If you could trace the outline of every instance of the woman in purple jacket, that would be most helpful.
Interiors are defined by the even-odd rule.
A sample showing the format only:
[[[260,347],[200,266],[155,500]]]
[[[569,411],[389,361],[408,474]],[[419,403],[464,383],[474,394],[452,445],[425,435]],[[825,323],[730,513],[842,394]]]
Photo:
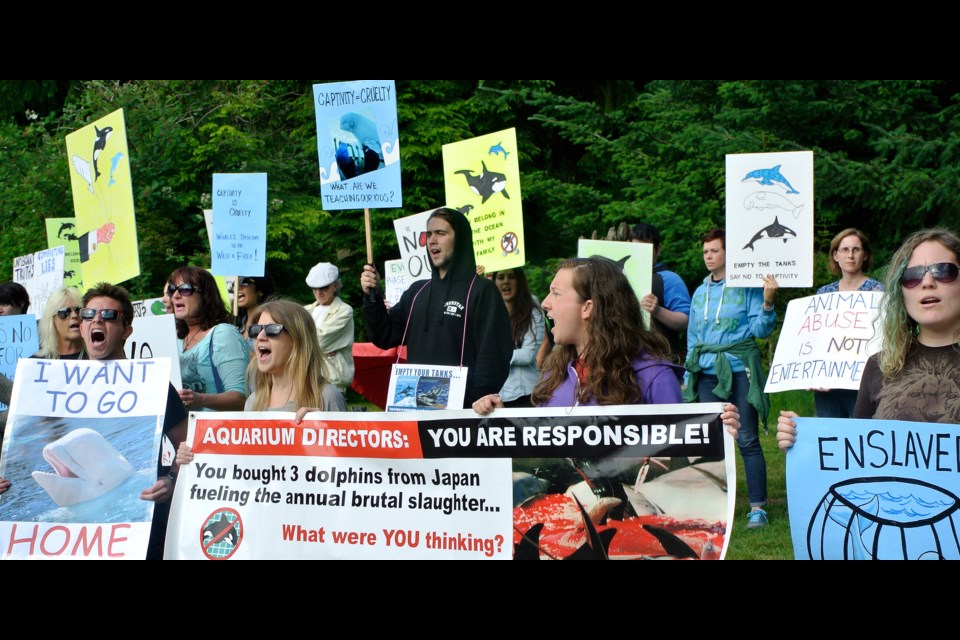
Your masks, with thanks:
[[[680,381],[684,369],[669,362],[669,345],[663,336],[645,327],[638,299],[619,265],[605,257],[567,259],[561,263],[542,306],[553,323],[552,333],[557,345],[544,362],[541,378],[532,395],[534,406],[567,407],[583,405],[682,404]],[[473,403],[474,411],[484,415],[503,405],[498,395],[490,394]],[[727,404],[722,416],[724,424],[735,431],[739,426],[736,406]]]

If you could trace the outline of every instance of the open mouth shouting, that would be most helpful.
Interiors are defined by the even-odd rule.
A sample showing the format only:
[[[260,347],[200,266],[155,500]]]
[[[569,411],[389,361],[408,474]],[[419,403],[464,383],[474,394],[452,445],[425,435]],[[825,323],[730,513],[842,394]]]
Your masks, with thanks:
[[[106,340],[106,335],[104,329],[100,327],[92,327],[90,333],[90,339],[91,343],[95,346],[103,344]]]

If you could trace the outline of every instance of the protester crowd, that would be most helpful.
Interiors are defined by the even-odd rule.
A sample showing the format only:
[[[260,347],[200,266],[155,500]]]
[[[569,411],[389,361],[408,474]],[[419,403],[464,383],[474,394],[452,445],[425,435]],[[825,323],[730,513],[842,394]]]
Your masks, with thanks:
[[[408,363],[467,367],[465,405],[483,416],[501,407],[562,407],[598,405],[724,402],[723,422],[735,436],[744,465],[749,496],[748,529],[766,526],[766,466],[758,432],[769,411],[761,353],[756,341],[770,336],[777,324],[777,281],[768,274],[761,289],[728,286],[724,231],[715,229],[700,238],[706,275],[694,291],[660,260],[662,245],[657,228],[641,222],[633,227],[628,240],[653,244],[653,292],[638,299],[617,262],[597,256],[564,260],[540,303],[520,268],[485,274],[476,266],[471,226],[462,212],[443,207],[433,212],[426,226],[426,250],[433,267],[431,278],[413,283],[394,306],[385,304],[380,274],[372,264],[361,272],[363,334],[381,350],[406,345]],[[341,272],[333,263],[319,261],[304,278],[315,299],[305,306],[276,296],[270,275],[238,278],[236,314],[231,314],[211,273],[189,265],[173,271],[164,286],[164,307],[174,315],[183,386],[170,390],[164,431],[178,452],[173,464],[161,468],[156,485],[142,495],[161,504],[170,498],[180,464],[192,462],[192,451],[183,444],[187,411],[296,411],[298,422],[309,411],[346,411],[344,393],[355,377],[352,350],[355,334],[353,307],[340,298]],[[817,292],[884,290],[882,316],[886,348],[868,361],[860,392],[814,388],[818,415],[960,423],[960,238],[942,228],[918,232],[906,240],[887,266],[882,281],[868,277],[874,258],[868,236],[855,228],[838,232],[829,249],[830,268],[840,278]],[[55,292],[39,316],[41,350],[33,357],[104,360],[124,358],[123,344],[132,330],[132,307],[125,289],[99,282],[84,294],[68,288]],[[0,316],[28,312],[29,298],[21,286],[0,284]],[[785,451],[799,438],[793,411],[779,416],[777,439]],[[166,511],[156,511],[150,557],[161,558]],[[0,401],[10,403],[10,380],[0,380]],[[11,484],[0,478],[0,494]]]

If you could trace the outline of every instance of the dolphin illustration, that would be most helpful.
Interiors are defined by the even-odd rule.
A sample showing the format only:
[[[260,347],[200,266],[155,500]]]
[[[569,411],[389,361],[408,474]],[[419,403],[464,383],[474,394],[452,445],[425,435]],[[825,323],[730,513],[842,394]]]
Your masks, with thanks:
[[[107,126],[102,129],[97,128],[94,124],[95,136],[92,155],[94,173],[95,171],[94,182],[98,179],[101,174],[98,168],[98,159],[101,153],[105,148],[108,138],[113,131],[113,127]]]
[[[70,230],[75,228],[75,225],[72,223],[66,222],[62,223],[58,232],[58,238],[62,238],[62,235],[64,231]]]
[[[474,209],[473,205],[468,204],[461,207],[458,207],[457,210],[465,215],[469,215],[472,210]]]
[[[224,515],[220,520],[207,524],[203,530],[203,545],[207,546],[219,537],[221,541],[227,542],[233,546],[237,545],[237,537],[233,522],[229,521]],[[220,533],[227,531],[221,538]]]
[[[117,182],[114,178],[114,174],[118,166],[120,161],[125,155],[121,152],[117,152],[111,160],[110,175],[109,179],[108,186],[111,186]]]
[[[76,276],[75,270],[68,270],[64,272],[64,278],[72,278]]]
[[[497,145],[492,146],[489,150],[488,155],[497,155],[502,152],[505,162],[507,158],[510,153],[502,147],[502,143],[498,143]]]
[[[744,206],[746,210],[755,209],[761,211],[772,208],[778,208],[792,213],[795,219],[799,218],[800,214],[804,208],[804,204],[796,205],[784,196],[776,192],[764,191],[758,191],[748,195],[744,201]]]
[[[482,171],[479,176],[474,176],[472,170],[468,169],[455,171],[456,174],[463,174],[471,190],[476,194],[481,196],[482,200],[481,204],[485,203],[490,197],[496,193],[501,193],[505,198],[510,199],[506,189],[506,176],[502,173],[492,172],[488,171],[482,160]]]
[[[90,163],[77,155],[71,157],[72,163],[76,171],[84,180],[88,185],[88,189],[91,193],[95,193],[93,186],[93,178],[90,169]]]
[[[69,241],[78,241],[79,237],[74,234],[68,233],[61,239],[63,239]]]
[[[741,182],[745,182],[749,180],[757,180],[759,184],[767,186],[775,183],[779,183],[787,188],[786,194],[799,194],[780,172],[781,165],[777,165],[769,169],[760,169],[748,172]]]
[[[31,472],[34,479],[61,508],[94,499],[116,488],[135,472],[131,464],[98,432],[88,428],[80,428],[43,447],[42,456],[55,470],[55,474],[38,471]]]
[[[758,231],[743,248],[754,250],[754,243],[759,240],[767,238],[771,239],[782,238],[785,244],[789,238],[787,236],[797,237],[796,232],[789,228],[779,223],[776,216],[774,223]]]

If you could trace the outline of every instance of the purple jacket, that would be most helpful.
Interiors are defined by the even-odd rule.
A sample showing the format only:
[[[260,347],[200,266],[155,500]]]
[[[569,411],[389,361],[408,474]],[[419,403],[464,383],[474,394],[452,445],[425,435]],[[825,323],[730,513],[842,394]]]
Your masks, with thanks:
[[[644,354],[633,359],[632,364],[645,404],[679,404],[683,402],[679,378],[684,374],[684,368]],[[539,406],[552,407],[576,407],[576,391],[579,384],[572,360],[568,365],[566,379],[554,392],[550,399]],[[599,404],[594,397],[590,397],[584,405],[595,406]]]

